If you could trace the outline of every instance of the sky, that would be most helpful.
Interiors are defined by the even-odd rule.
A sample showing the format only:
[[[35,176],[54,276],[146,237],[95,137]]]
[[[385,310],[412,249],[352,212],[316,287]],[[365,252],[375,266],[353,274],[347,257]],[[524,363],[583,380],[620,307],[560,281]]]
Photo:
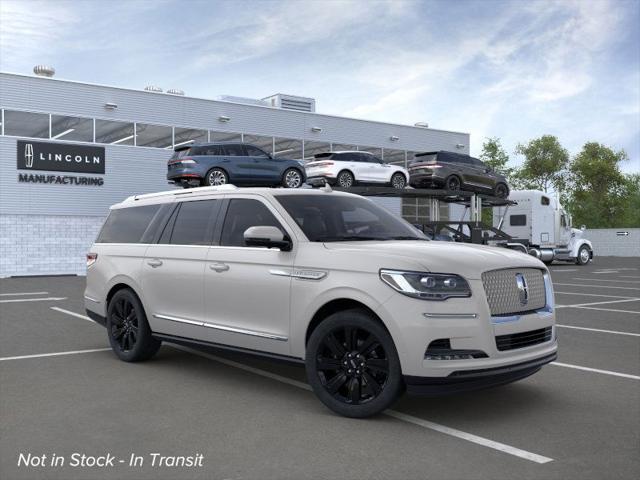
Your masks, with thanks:
[[[59,78],[139,89],[150,84],[184,90],[188,96],[211,98],[226,95],[261,98],[277,92],[316,98],[317,112],[401,124],[427,123],[433,128],[471,133],[471,154],[479,155],[485,137],[499,137],[516,166],[524,159],[514,154],[516,145],[545,134],[556,135],[573,156],[586,141],[595,141],[628,153],[630,160],[622,165],[625,172],[640,172],[640,0],[519,0],[381,1],[301,0],[296,1],[98,0],[62,1],[0,0],[0,71],[29,74],[35,64],[53,65]]]

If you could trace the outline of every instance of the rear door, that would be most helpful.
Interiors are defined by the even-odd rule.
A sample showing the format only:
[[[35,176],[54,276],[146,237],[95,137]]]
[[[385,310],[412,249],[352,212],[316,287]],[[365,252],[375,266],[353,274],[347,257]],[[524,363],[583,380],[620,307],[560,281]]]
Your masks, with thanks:
[[[336,166],[340,167],[335,170],[338,172],[342,170],[348,170],[352,172],[356,181],[366,181],[367,175],[366,169],[368,168],[368,165],[362,161],[358,154],[353,152],[342,153],[334,154],[332,158],[336,163]]]
[[[148,247],[143,264],[142,282],[148,309],[147,315],[153,331],[193,338],[199,334],[194,322],[203,321],[204,315],[203,282],[207,251],[212,242],[213,226],[223,199],[204,199],[179,202],[163,230],[157,243]]]
[[[488,189],[493,189],[495,182],[495,175],[483,162],[479,160],[474,158],[470,158],[471,163],[470,168],[470,174],[474,183],[478,186]]]
[[[244,145],[240,144],[224,144],[226,145],[221,145],[224,156],[221,165],[229,174],[231,183],[237,181],[249,183],[253,176],[253,159],[247,156]]]

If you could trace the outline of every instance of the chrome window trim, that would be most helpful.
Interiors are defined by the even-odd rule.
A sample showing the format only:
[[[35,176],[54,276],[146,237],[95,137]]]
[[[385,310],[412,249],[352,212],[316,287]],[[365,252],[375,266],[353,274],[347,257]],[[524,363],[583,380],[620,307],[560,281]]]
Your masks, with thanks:
[[[154,317],[159,319],[166,320],[178,323],[182,323],[197,326],[235,333],[280,341],[288,341],[288,337],[280,335],[233,327],[215,324],[207,322],[189,320],[177,317],[167,315],[153,314]]]

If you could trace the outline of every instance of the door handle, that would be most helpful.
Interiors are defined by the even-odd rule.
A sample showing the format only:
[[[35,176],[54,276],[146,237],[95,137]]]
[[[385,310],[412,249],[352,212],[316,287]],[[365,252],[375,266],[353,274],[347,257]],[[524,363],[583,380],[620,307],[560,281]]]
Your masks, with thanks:
[[[220,273],[226,271],[228,271],[230,268],[227,264],[218,262],[213,263],[209,264],[210,269]]]
[[[147,261],[147,264],[152,267],[155,268],[156,268],[162,265],[163,263],[161,260],[157,259],[154,259]]]

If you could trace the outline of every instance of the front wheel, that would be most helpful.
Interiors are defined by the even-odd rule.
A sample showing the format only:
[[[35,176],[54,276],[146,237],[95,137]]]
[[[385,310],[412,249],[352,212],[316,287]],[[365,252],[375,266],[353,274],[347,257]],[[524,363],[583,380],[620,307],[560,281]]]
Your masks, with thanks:
[[[123,289],[116,292],[108,304],[106,324],[110,344],[115,354],[122,360],[128,362],[134,362],[146,360],[154,356],[160,347],[161,342],[153,337],[141,302],[131,290]]]
[[[591,259],[591,254],[589,248],[585,245],[584,245],[580,247],[576,260],[577,265],[585,265],[589,263]]]
[[[335,412],[346,417],[359,418],[368,417],[379,413],[390,407],[402,393],[403,383],[399,358],[392,338],[383,326],[370,314],[362,310],[352,309],[335,313],[326,318],[313,332],[307,345],[306,358],[306,368],[308,380],[314,392],[325,405]]]
[[[303,181],[302,179],[302,175],[299,170],[293,168],[289,168],[284,172],[283,176],[282,185],[286,188],[298,188],[302,185]]]
[[[406,177],[401,173],[395,173],[391,178],[391,184],[393,188],[400,189],[404,189],[406,185]]]

